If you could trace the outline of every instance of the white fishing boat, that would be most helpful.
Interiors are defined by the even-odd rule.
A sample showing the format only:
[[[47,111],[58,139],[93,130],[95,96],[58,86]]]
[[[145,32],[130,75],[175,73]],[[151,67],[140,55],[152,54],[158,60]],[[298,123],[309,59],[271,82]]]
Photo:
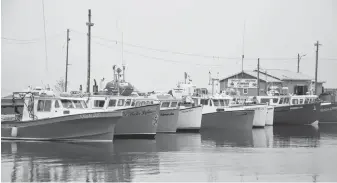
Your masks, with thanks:
[[[44,140],[53,141],[106,141],[111,142],[113,141],[114,129],[116,125],[122,117],[122,112],[118,111],[95,111],[88,109],[84,99],[76,99],[64,100],[59,97],[45,93],[40,90],[37,92],[14,92],[12,98],[8,97],[2,99],[1,108],[2,106],[1,135],[1,139],[16,140],[35,140],[39,141]]]
[[[185,73],[185,82],[179,82],[176,88],[173,88],[169,93],[173,96],[178,99],[180,99],[180,107],[178,120],[177,127],[177,131],[199,131],[201,126],[202,114],[202,105],[196,105],[193,100],[192,97],[195,91],[196,86],[192,84],[192,80],[190,78],[188,82],[186,82],[187,77],[187,73]]]
[[[163,94],[156,93],[158,94],[154,94],[147,97],[137,97],[135,101],[140,102],[141,105],[148,105],[148,103],[155,103],[160,104],[160,109],[159,113],[160,113],[158,121],[157,133],[172,133],[176,132],[179,114],[179,106],[180,100],[176,99],[170,95],[161,93]]]

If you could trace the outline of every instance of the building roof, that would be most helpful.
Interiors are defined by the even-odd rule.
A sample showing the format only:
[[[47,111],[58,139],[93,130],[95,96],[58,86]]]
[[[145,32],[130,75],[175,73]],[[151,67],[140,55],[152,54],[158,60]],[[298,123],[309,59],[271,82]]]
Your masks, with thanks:
[[[260,72],[260,77],[259,75],[260,80],[267,82],[282,82],[282,81],[273,77],[268,76],[263,73]],[[250,71],[246,70],[244,71],[243,71],[244,73],[256,78],[258,77],[257,74],[258,73],[254,71]],[[221,79],[219,80],[221,81],[240,74],[242,73],[242,71],[239,72],[235,73]]]
[[[309,81],[314,81],[314,78],[309,76],[302,73],[299,73],[287,70],[277,69],[265,69],[267,70],[260,71],[260,80],[262,80],[266,82],[281,82],[285,80],[290,80]],[[244,73],[256,78],[257,78],[257,70],[251,71],[245,70]],[[221,79],[219,80],[221,81],[240,74],[243,72],[241,71],[234,74],[228,76]],[[323,83],[326,81],[322,81],[318,80],[319,83]]]
[[[266,74],[274,77],[280,80],[295,80],[310,81],[314,81],[314,77],[309,76],[300,72],[298,73],[293,71],[278,69],[266,69],[264,72],[260,71],[260,73],[266,73]],[[322,83],[325,81],[317,81]],[[257,70],[253,70],[256,72],[257,72]]]

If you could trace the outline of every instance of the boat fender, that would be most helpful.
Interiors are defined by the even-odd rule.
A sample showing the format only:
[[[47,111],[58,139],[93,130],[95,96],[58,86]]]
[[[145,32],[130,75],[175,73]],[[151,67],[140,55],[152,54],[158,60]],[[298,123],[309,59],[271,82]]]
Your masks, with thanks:
[[[17,137],[18,132],[18,128],[16,127],[12,127],[11,130],[11,136],[13,137]]]

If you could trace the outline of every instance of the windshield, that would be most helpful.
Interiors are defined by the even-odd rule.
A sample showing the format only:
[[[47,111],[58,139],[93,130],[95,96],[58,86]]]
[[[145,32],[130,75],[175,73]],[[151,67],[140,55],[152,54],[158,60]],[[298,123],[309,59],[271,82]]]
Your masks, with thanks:
[[[219,106],[219,100],[217,100],[213,99],[214,106]]]
[[[63,108],[74,108],[74,106],[72,102],[70,101],[72,100],[62,99],[61,101]]]

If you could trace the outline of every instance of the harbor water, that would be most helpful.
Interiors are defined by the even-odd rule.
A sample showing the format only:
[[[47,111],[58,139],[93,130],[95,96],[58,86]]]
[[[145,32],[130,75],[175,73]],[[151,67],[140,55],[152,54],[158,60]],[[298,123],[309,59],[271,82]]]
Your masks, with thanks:
[[[121,182],[144,181],[148,182],[155,181],[207,181],[290,181],[294,182],[301,181],[311,182],[322,181],[337,181],[337,123],[321,124],[314,126],[272,126],[241,133],[218,131],[202,131],[198,133],[185,133],[157,134],[155,140],[146,140],[130,139],[116,140],[112,143],[75,143],[53,142],[25,142],[1,141],[1,182],[31,182],[84,181],[102,182],[123,181]]]

